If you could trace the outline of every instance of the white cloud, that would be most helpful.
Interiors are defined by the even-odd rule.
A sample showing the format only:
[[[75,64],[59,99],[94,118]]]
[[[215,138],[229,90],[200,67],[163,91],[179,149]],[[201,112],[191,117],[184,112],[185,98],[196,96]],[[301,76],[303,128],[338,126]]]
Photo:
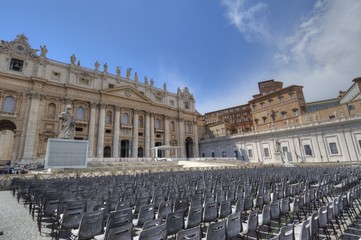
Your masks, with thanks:
[[[226,15],[229,20],[231,24],[235,25],[239,31],[247,40],[257,37],[263,38],[269,35],[264,21],[262,21],[262,17],[261,13],[267,8],[267,5],[263,3],[258,3],[254,5],[248,7],[245,0],[221,0],[222,4],[227,6]]]
[[[313,101],[336,97],[339,90],[345,90],[352,85],[351,80],[356,77],[361,76],[361,68],[360,64],[361,54],[361,22],[358,15],[361,11],[361,1],[345,0],[342,1],[334,0],[327,1],[319,0],[315,4],[313,10],[309,16],[305,18],[293,35],[284,40],[282,48],[279,52],[275,54],[275,58],[279,61],[279,72],[275,74],[279,80],[285,82],[286,85],[295,84],[304,86],[304,93],[307,101]]]

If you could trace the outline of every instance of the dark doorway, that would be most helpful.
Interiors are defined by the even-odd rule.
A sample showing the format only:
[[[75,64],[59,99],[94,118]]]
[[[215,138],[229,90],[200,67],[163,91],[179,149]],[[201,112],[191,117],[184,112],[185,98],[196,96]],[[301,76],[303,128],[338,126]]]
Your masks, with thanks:
[[[129,147],[130,145],[129,140],[122,140],[121,143],[121,156],[119,157],[129,157]]]
[[[186,158],[192,158],[194,157],[193,148],[193,142],[192,138],[188,137],[186,139],[185,149],[186,147]]]

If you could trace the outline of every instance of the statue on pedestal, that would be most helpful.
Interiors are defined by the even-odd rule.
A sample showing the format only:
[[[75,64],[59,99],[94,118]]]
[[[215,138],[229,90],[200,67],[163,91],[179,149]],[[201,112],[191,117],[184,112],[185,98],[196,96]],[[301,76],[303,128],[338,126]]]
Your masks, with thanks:
[[[59,116],[59,118],[61,121],[61,127],[58,136],[58,138],[65,139],[74,139],[75,121],[71,113],[71,109],[72,109],[71,105],[67,105],[66,107],[66,111],[61,113]]]
[[[48,51],[46,45],[42,46],[41,44],[40,49],[41,47],[41,52],[40,56],[46,58],[46,55]]]

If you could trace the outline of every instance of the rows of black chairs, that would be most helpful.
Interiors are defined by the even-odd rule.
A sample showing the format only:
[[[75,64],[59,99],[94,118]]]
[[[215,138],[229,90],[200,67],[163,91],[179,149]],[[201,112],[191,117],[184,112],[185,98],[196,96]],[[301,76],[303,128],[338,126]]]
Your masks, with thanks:
[[[235,239],[239,238],[274,239],[303,239],[339,237],[355,219],[359,214],[361,169],[357,167],[296,167],[292,168],[276,167],[265,167],[253,169],[229,169],[209,171],[198,170],[160,173],[146,173],[134,175],[105,176],[40,180],[36,179],[29,180],[15,179],[12,184],[14,197],[29,207],[29,212],[37,223],[39,232],[45,235],[44,228],[50,229],[49,235],[54,238],[93,239],[138,239],[142,240],[179,239]]]

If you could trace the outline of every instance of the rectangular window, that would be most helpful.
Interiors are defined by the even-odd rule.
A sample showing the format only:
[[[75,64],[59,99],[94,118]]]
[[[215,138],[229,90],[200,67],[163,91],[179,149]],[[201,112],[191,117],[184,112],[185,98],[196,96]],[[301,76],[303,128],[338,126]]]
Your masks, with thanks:
[[[238,151],[236,150],[234,150],[234,158],[235,156],[238,160]]]
[[[108,133],[112,133],[112,130],[110,129],[106,129],[105,132]]]
[[[211,153],[212,157],[215,157],[215,153],[213,152]]]
[[[114,88],[114,84],[109,84],[109,88]]]
[[[185,109],[189,109],[189,102],[184,102],[184,105]]]
[[[10,64],[9,69],[14,71],[21,72],[22,72],[23,67],[24,63],[24,61],[22,60],[12,58]]]
[[[269,157],[270,156],[269,153],[269,149],[268,148],[264,148],[264,155],[265,157]]]
[[[205,153],[202,153],[202,157],[205,157]]]
[[[335,142],[330,142],[329,145],[331,154],[338,154],[338,151],[337,146]]]
[[[173,106],[174,106],[174,100],[170,100],[170,105]]]
[[[306,157],[307,156],[312,156],[312,151],[310,145],[306,144],[308,145],[304,145],[304,149]]]
[[[251,159],[253,156],[253,154],[252,149],[248,149],[248,155]]]
[[[284,146],[282,148],[282,152],[284,153],[288,152],[288,147]]]

